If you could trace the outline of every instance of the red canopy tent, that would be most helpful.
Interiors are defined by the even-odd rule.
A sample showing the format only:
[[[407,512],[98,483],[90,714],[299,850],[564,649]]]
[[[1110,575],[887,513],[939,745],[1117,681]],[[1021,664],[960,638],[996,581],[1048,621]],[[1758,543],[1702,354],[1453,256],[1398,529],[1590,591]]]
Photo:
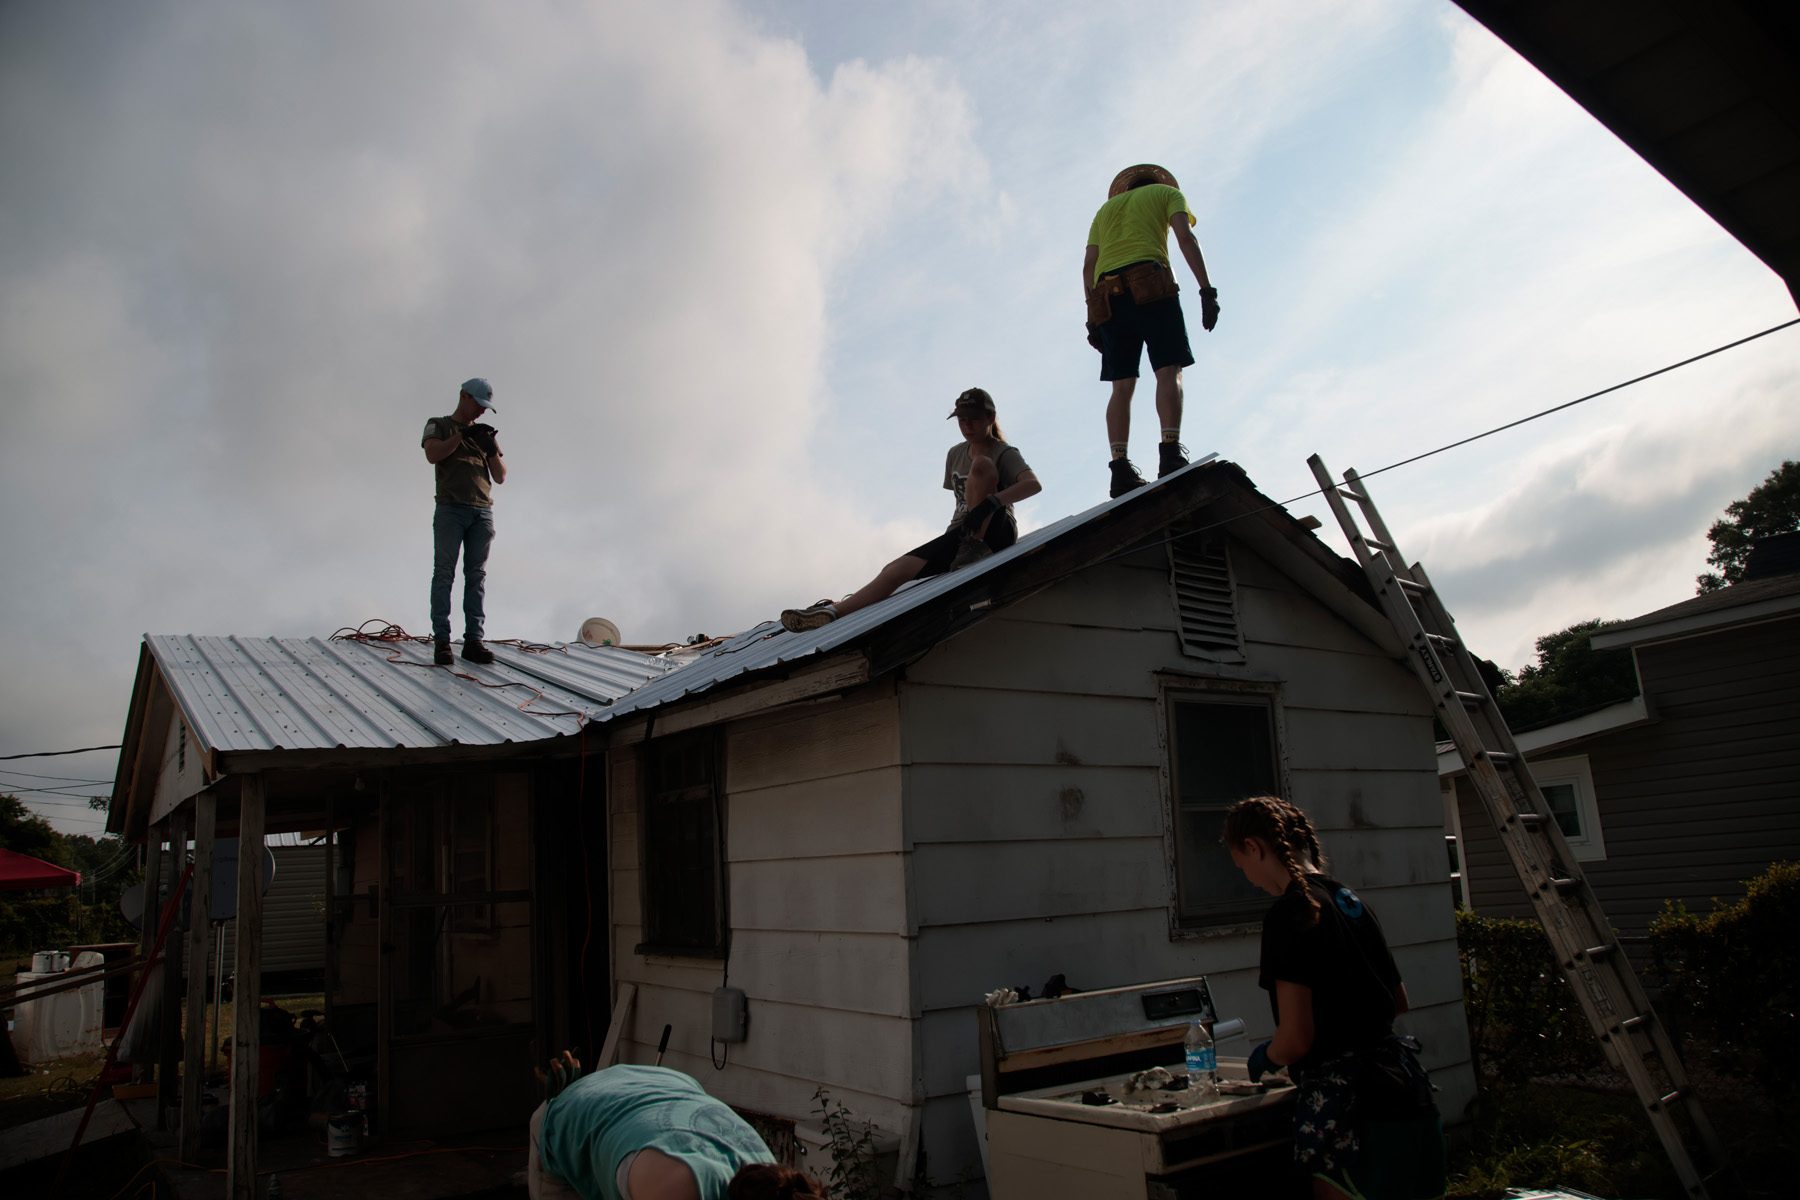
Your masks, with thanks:
[[[79,873],[36,858],[0,848],[0,892],[76,886],[81,882]]]

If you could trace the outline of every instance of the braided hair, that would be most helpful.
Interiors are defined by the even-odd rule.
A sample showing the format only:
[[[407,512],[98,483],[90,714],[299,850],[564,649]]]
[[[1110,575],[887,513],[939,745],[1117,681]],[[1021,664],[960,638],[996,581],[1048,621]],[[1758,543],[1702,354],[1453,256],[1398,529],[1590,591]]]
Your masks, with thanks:
[[[828,1194],[823,1184],[811,1176],[792,1168],[774,1164],[749,1164],[739,1169],[728,1184],[728,1200],[828,1200]]]
[[[1292,879],[1301,885],[1314,922],[1319,918],[1320,903],[1309,887],[1304,887],[1307,869],[1322,871],[1326,866],[1326,858],[1314,827],[1302,809],[1275,796],[1258,796],[1238,801],[1226,814],[1222,838],[1229,847],[1242,847],[1253,838],[1262,840],[1277,854]]]

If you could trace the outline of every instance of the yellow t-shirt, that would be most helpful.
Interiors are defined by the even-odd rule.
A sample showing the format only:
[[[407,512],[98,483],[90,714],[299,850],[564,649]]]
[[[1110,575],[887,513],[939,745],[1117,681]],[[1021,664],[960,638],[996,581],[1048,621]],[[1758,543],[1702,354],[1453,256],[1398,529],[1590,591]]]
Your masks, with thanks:
[[[1107,272],[1133,263],[1152,260],[1168,264],[1167,239],[1171,221],[1177,213],[1187,213],[1189,226],[1196,224],[1183,194],[1176,188],[1161,184],[1151,184],[1129,190],[1107,200],[1097,212],[1090,227],[1087,244],[1098,247],[1099,252],[1094,279]]]

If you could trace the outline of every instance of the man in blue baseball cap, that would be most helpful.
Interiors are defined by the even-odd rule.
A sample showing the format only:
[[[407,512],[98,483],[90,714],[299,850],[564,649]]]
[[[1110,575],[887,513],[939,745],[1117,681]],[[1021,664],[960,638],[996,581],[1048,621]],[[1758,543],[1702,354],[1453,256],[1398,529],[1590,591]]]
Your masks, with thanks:
[[[477,664],[492,664],[495,655],[483,644],[485,566],[494,536],[491,486],[505,482],[507,472],[494,427],[476,422],[483,413],[495,410],[492,386],[479,376],[461,384],[457,406],[451,414],[427,420],[421,442],[427,461],[435,467],[434,560],[430,596],[435,665],[452,666],[450,611],[451,593],[459,554],[463,562],[464,659]]]

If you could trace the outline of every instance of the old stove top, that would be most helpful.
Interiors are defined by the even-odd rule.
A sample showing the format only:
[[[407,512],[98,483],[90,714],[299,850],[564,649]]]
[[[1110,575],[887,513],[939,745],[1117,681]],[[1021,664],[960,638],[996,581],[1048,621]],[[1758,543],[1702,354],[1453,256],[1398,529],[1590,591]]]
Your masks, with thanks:
[[[1162,1134],[1208,1121],[1231,1119],[1273,1106],[1283,1106],[1291,1102],[1289,1082],[1265,1079],[1261,1085],[1249,1084],[1244,1058],[1220,1058],[1218,1067],[1223,1086],[1220,1094],[1210,1095],[1186,1087],[1186,1074],[1178,1067],[1171,1067],[1167,1073],[1182,1086],[1170,1088],[1133,1087],[1131,1083],[1138,1071],[999,1096],[996,1107],[1004,1110]]]
[[[1047,1195],[1092,1200],[1154,1200],[1216,1193],[1224,1161],[1281,1145],[1290,1139],[1294,1088],[1285,1084],[1250,1086],[1242,1057],[1219,1059],[1224,1094],[1210,1096],[1184,1088],[1144,1088],[1131,1086],[1148,1069],[1183,1078],[1183,1040],[1189,1022],[1197,1016],[1211,1027],[1218,1019],[1205,977],[1190,977],[978,1010],[989,1190],[993,1200],[1040,1200]]]

